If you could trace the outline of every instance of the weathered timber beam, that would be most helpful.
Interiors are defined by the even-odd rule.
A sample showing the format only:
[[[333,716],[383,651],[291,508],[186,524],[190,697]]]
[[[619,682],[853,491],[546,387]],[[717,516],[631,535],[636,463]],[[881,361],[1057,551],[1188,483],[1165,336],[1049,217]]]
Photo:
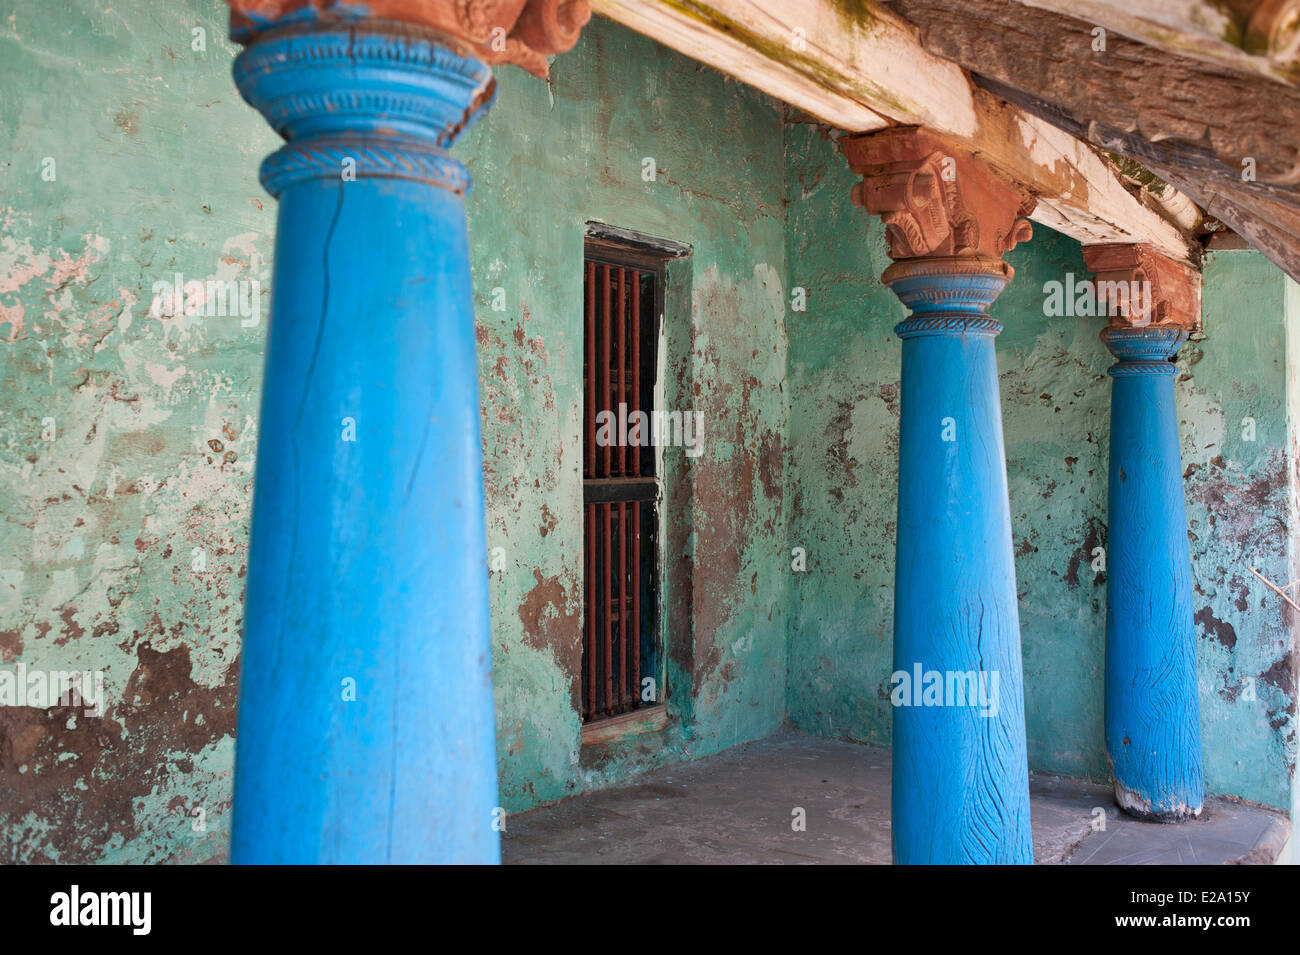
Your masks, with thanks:
[[[887,125],[881,117],[907,125],[928,126],[960,135],[974,135],[978,122],[968,81],[961,68],[924,53],[916,42],[914,27],[893,13],[864,4],[862,11],[848,16],[842,6],[823,0],[595,0],[592,9],[738,78],[732,59],[742,50],[764,61],[757,86],[781,99],[779,83],[793,73],[813,84],[812,97],[804,102],[785,100],[845,130],[862,133]],[[867,126],[846,125],[829,117],[822,102],[829,93],[866,107],[876,118]],[[693,49],[674,45],[684,36],[691,38]],[[917,64],[907,54],[918,53],[925,59]]]
[[[1297,42],[1300,38],[1300,0],[1105,0],[1018,0],[1025,5],[1075,17],[1160,49],[1238,71],[1251,72],[1274,80],[1293,84],[1300,80],[1300,65],[1297,61]]]
[[[1145,187],[1157,197],[1175,189],[1233,230],[1292,277],[1300,281],[1300,209],[1295,204],[1295,192],[1265,184],[1249,185],[1230,173],[1230,169],[1206,151],[1198,152],[1172,148],[1170,142],[1149,142],[1136,135],[1095,122],[1081,124],[1062,109],[1000,83],[979,76],[977,84],[1006,101],[1108,151],[1132,159],[1161,182],[1148,182]]]
[[[1300,211],[1293,206],[1281,204],[1259,194],[1245,193],[1202,181],[1193,181],[1182,178],[1176,170],[1152,167],[1172,185],[1189,196],[1209,214],[1220,220],[1277,265],[1293,279],[1300,282]]]
[[[1081,124],[1096,122],[1160,145],[1174,162],[1197,168],[1206,156],[1216,158],[1228,175],[1240,179],[1244,171],[1262,188],[1300,184],[1300,145],[1294,132],[1300,127],[1300,90],[1176,55],[1118,36],[1098,37],[1086,21],[999,0],[899,0],[893,6],[920,28],[920,41],[927,50],[1014,89],[1023,91],[1054,105]]]
[[[1149,168],[1178,169],[1185,179],[1214,180],[1229,188],[1255,193],[1280,203],[1300,206],[1300,189],[1292,185],[1255,180],[1247,181],[1242,178],[1243,167],[1230,165],[1203,144],[1169,139],[1149,139],[1141,133],[1094,119],[1080,118],[1069,107],[1048,102],[1030,93],[982,75],[974,75],[976,85],[1024,111],[1041,119],[1079,139],[1089,142],[1107,152],[1124,157]],[[1157,182],[1147,185],[1158,197],[1163,189]]]
[[[865,99],[840,92],[847,84],[827,85],[817,69],[815,57],[800,58],[787,37],[789,61],[776,58],[771,44],[731,26],[719,26],[689,9],[695,4],[637,0],[593,0],[592,9],[689,57],[696,59],[763,91],[784,102],[795,105],[837,128],[864,132],[883,128],[889,122],[865,104]]]
[[[918,25],[925,49],[969,67],[980,85],[1005,100],[1076,137],[1139,162],[1203,206],[1213,203],[1224,221],[1247,238],[1293,277],[1300,275],[1300,241],[1281,209],[1300,209],[1300,145],[1294,133],[1300,126],[1300,89],[1165,53],[1119,36],[1108,36],[1100,49],[1090,23],[997,0],[899,0],[893,7]]]
[[[975,88],[962,68],[923,49],[913,26],[893,11],[869,0],[856,6],[822,0],[593,0],[593,10],[750,84],[838,128],[851,132],[869,132],[888,123],[929,127],[981,157],[1039,198],[1032,218],[1084,242],[1144,242],[1182,261],[1194,261],[1199,249],[1183,230],[1127,189],[1113,168],[1095,149],[1048,123]],[[860,113],[846,108],[855,103]]]

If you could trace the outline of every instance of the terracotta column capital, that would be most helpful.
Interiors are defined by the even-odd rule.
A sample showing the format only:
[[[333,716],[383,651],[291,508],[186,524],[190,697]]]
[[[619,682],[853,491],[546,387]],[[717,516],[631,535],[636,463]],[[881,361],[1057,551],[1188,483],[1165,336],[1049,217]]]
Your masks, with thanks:
[[[1026,217],[1036,203],[1026,190],[998,176],[982,159],[921,127],[895,127],[874,133],[844,138],[841,143],[852,170],[864,178],[853,189],[852,200],[872,214],[880,215],[885,223],[891,257],[899,262],[915,259],[968,258],[965,271],[1001,271],[1010,279],[1011,269],[1000,262],[1001,255],[1032,236],[1032,227]]]
[[[1083,253],[1085,266],[1096,275],[1096,298],[1109,317],[1107,332],[1117,329],[1154,327],[1177,329],[1187,333],[1197,332],[1201,326],[1201,273],[1190,265],[1170,258],[1143,244],[1104,244],[1084,247]]]
[[[357,20],[390,20],[436,31],[458,53],[489,64],[511,63],[543,78],[550,72],[545,57],[572,49],[591,14],[588,0],[370,0],[362,6],[348,0],[225,0],[231,8],[230,38],[246,45],[268,30],[302,24],[334,26]]]

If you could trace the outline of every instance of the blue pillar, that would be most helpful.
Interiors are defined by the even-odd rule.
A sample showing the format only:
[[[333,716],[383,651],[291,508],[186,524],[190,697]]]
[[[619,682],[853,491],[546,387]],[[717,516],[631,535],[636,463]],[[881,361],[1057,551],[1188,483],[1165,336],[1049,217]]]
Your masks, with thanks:
[[[905,864],[1032,863],[1032,852],[1020,643],[1007,482],[994,341],[1002,326],[985,312],[1013,274],[1001,260],[973,256],[928,258],[894,263],[882,277],[913,313],[895,329],[903,340],[896,575],[895,590],[892,826],[895,862]]]
[[[1101,336],[1119,362],[1108,371],[1113,380],[1110,445],[1105,680],[1105,739],[1118,804],[1132,815],[1162,821],[1175,821],[1199,814],[1204,801],[1190,565],[1174,387],[1177,369],[1171,360],[1188,334],[1178,327],[1110,327]]]
[[[893,264],[881,276],[913,314],[895,328],[903,341],[894,625],[892,815],[894,861],[903,864],[1032,864],[1032,849],[1020,642],[1007,481],[994,341],[1002,326],[985,312],[1014,274],[1000,257],[1033,234],[1027,219],[1035,199],[960,145],[921,127],[895,127],[840,141],[852,169],[864,178],[854,187],[853,200],[882,218]]]
[[[238,89],[287,140],[262,166],[262,183],[279,201],[271,315],[261,412],[246,600],[231,858],[236,863],[497,863],[500,845],[493,818],[497,794],[477,367],[464,200],[469,176],[444,150],[486,107],[494,85],[487,65],[452,51],[439,34],[387,21],[334,22],[266,30],[254,40],[234,64]]]

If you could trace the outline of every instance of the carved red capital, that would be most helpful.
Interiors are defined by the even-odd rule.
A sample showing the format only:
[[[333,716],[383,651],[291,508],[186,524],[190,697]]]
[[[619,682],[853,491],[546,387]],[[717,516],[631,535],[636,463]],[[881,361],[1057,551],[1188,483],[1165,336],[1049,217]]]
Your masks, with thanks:
[[[1187,264],[1170,258],[1143,244],[1104,244],[1084,247],[1083,253],[1085,266],[1096,275],[1096,296],[1098,304],[1104,307],[1112,328],[1155,326],[1179,328],[1190,333],[1199,330],[1201,322],[1201,273]]]
[[[971,256],[995,259],[1032,236],[1032,227],[1026,217],[1036,202],[1025,190],[999,177],[986,163],[928,130],[917,127],[897,127],[840,140],[851,169],[864,178],[853,189],[852,201],[884,220],[892,258],[896,260],[935,257]]]
[[[317,22],[335,24],[364,17],[408,23],[442,33],[459,51],[489,64],[510,63],[543,78],[549,73],[546,56],[571,50],[591,15],[589,0],[369,0],[362,6],[351,0],[225,0],[231,8],[231,38],[245,44],[267,30],[288,24]]]

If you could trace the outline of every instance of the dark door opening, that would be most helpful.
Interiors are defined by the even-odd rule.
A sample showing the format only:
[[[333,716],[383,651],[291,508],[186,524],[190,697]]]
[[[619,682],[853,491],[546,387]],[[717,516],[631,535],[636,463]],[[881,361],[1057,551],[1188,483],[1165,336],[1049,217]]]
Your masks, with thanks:
[[[585,724],[609,718],[663,701],[658,630],[659,594],[657,555],[659,492],[655,447],[649,441],[653,421],[659,323],[662,305],[663,259],[588,239],[585,260],[584,423],[585,611],[583,641],[582,716]]]

